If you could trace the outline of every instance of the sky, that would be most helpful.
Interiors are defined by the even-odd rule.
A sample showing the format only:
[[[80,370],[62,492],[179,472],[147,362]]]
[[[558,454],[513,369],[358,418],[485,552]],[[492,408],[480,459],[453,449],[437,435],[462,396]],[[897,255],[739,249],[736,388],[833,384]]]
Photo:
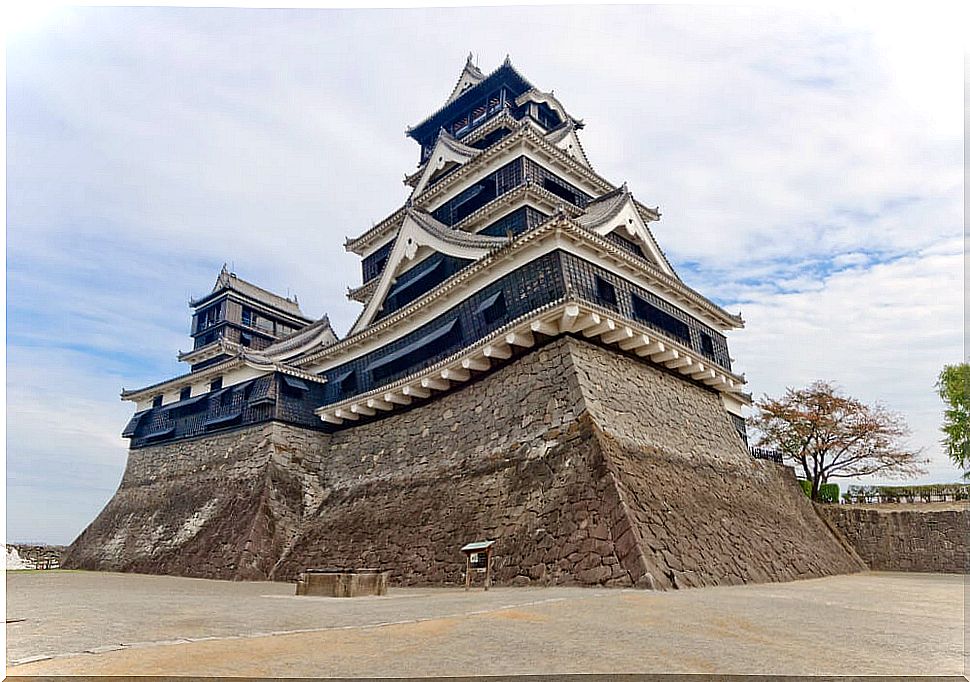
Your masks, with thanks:
[[[865,402],[880,402],[903,415],[912,429],[911,446],[925,448],[927,474],[910,483],[958,481],[960,475],[938,446],[942,407],[933,386],[941,366],[963,359],[963,19],[931,12],[620,5],[362,10],[290,10],[86,7],[56,9],[18,25],[7,41],[7,260],[7,541],[70,542],[97,514],[121,482],[128,443],[119,436],[134,407],[118,394],[183,372],[176,351],[190,348],[188,298],[209,292],[224,261],[243,278],[298,299],[309,316],[329,315],[339,335],[347,332],[360,309],[344,293],[360,283],[359,258],[343,250],[344,238],[362,233],[404,203],[403,176],[416,168],[419,147],[403,133],[444,103],[470,51],[487,74],[509,54],[516,68],[541,90],[554,90],[571,115],[585,120],[582,141],[596,171],[617,185],[626,180],[637,199],[663,213],[653,232],[685,283],[745,318],[746,328],[728,335],[732,353],[755,398],[826,378]]]

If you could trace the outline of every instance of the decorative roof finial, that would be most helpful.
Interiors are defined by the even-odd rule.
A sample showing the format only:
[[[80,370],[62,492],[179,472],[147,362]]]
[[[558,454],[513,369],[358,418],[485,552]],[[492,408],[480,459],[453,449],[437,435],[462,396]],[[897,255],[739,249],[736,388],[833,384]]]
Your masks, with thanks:
[[[473,66],[473,53],[470,51],[468,54],[467,60],[466,62],[466,66]]]
[[[625,194],[629,193],[629,191],[627,181],[624,181],[621,186],[621,190],[623,194]]]
[[[503,63],[504,66],[510,66],[512,65],[510,57],[510,56],[507,52],[505,59]]]

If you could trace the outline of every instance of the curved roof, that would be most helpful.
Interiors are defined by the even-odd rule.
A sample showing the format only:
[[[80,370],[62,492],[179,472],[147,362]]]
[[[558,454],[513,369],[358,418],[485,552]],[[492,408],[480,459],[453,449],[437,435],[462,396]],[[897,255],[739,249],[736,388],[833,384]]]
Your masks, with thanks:
[[[485,75],[477,66],[473,64],[473,56],[470,51],[465,65],[451,93],[445,103],[447,105],[456,99],[466,90],[476,85],[485,79]]]
[[[472,86],[467,88],[448,100],[442,107],[418,124],[407,129],[406,134],[410,137],[424,144],[428,142],[434,133],[446,120],[451,115],[456,115],[474,102],[474,98],[480,90],[487,90],[502,83],[506,84],[517,94],[534,88],[512,65],[508,55],[503,64]]]
[[[309,322],[300,309],[297,297],[285,298],[240,278],[234,272],[230,272],[224,264],[210,293],[203,297],[190,300],[190,306],[197,307],[204,304],[223,291],[233,291],[267,306]]]

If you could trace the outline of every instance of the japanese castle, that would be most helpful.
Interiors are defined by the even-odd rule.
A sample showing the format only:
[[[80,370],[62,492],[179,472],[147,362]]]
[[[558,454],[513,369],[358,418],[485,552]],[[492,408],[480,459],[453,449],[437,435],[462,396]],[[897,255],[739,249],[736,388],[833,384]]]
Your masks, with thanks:
[[[420,147],[419,165],[403,179],[411,192],[402,206],[371,228],[344,243],[347,250],[361,257],[362,283],[347,294],[364,307],[346,337],[338,339],[326,317],[312,321],[302,313],[296,298],[284,298],[254,285],[223,268],[211,293],[191,302],[193,349],[178,356],[190,366],[186,374],[121,395],[138,406],[123,434],[135,449],[272,421],[323,431],[344,429],[431,401],[562,335],[575,335],[641,359],[717,392],[743,438],[742,407],[751,401],[743,391],[744,379],[733,371],[724,332],[743,326],[740,320],[683,283],[655,240],[649,225],[661,218],[658,210],[640,203],[625,184],[613,184],[594,171],[579,139],[584,122],[570,115],[556,96],[535,87],[507,61],[487,75],[468,60],[444,105],[406,132]]]

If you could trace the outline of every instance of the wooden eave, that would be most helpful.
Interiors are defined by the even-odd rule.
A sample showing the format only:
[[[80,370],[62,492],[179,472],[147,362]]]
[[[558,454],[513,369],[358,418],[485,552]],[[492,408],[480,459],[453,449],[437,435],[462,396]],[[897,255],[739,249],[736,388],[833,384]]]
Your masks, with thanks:
[[[215,341],[199,348],[184,352],[179,352],[177,358],[179,361],[194,364],[222,354],[230,354],[240,351],[243,347],[239,344],[220,337]]]
[[[175,377],[143,388],[131,390],[122,390],[120,399],[136,402],[169,391],[176,390],[199,383],[199,380],[222,375],[229,371],[243,366],[247,366],[265,373],[278,372],[318,383],[326,383],[326,378],[305,371],[291,365],[275,362],[271,359],[255,354],[241,353],[224,361],[198,371],[184,374]]]
[[[356,288],[348,288],[347,295],[348,299],[362,303],[366,303],[375,290],[380,278],[380,272],[366,283]]]
[[[200,379],[217,376],[242,365],[243,363],[241,355],[236,355],[212,366],[193,372],[183,374],[142,388],[131,390],[121,390],[121,400],[139,401],[169,390],[178,389],[198,383]]]
[[[727,410],[727,396],[741,405],[751,405],[751,397],[741,390],[746,382],[744,376],[710,363],[708,359],[678,340],[661,336],[641,322],[617,318],[616,312],[568,294],[525,314],[430,366],[412,372],[394,381],[335,403],[324,405],[313,411],[325,422],[337,425],[358,421],[363,417],[379,417],[378,411],[384,414],[406,409],[417,401],[433,400],[432,392],[439,395],[453,391],[464,383],[475,379],[474,374],[493,371],[491,358],[497,358],[500,367],[511,346],[530,348],[536,345],[535,333],[553,336],[574,332],[608,345],[615,345],[644,359],[703,385],[721,395]],[[504,355],[494,353],[494,349],[504,349]]]

